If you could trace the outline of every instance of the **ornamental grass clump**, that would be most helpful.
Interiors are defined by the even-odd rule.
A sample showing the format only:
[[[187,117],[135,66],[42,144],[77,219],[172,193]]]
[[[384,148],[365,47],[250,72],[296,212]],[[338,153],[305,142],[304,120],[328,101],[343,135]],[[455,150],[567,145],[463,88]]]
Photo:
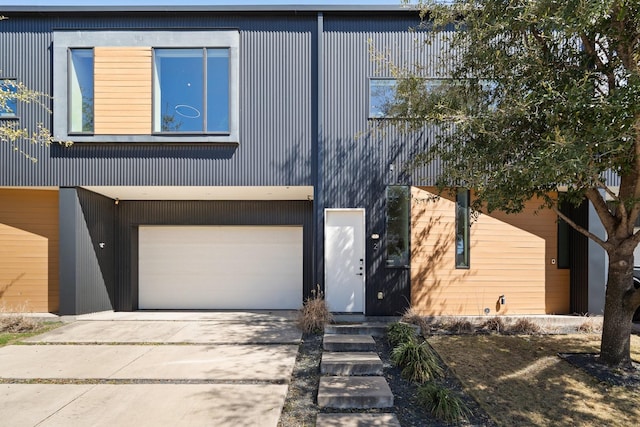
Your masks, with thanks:
[[[306,333],[323,333],[326,325],[332,322],[332,316],[326,303],[323,293],[318,285],[316,290],[311,291],[311,296],[307,298],[298,313],[297,323],[299,328]]]
[[[469,320],[456,318],[448,321],[441,327],[446,330],[455,334],[468,334],[474,332],[474,326]]]
[[[537,335],[542,333],[542,329],[535,323],[528,319],[520,318],[510,327],[510,332],[515,334],[526,335]]]
[[[433,415],[449,424],[453,424],[469,420],[471,412],[463,400],[456,394],[452,391],[434,382],[429,382],[419,386],[417,397],[419,403],[427,408]]]
[[[38,321],[32,317],[29,317],[22,314],[30,311],[26,305],[18,307],[14,307],[12,311],[8,310],[4,303],[0,308],[0,332],[5,333],[20,333],[31,332],[37,329],[40,325]]]
[[[411,339],[396,346],[391,353],[391,360],[394,365],[401,368],[402,377],[410,381],[418,383],[422,383],[431,379],[443,377],[443,369],[440,364],[438,358],[426,341],[419,342],[415,339]]]
[[[417,339],[416,338],[416,333],[415,328],[411,325],[406,323],[398,322],[394,322],[387,325],[386,331],[387,339],[391,347],[395,347],[402,343]]]
[[[505,331],[505,324],[502,318],[496,316],[487,320],[483,323],[481,327],[486,330],[492,332],[500,333]]]

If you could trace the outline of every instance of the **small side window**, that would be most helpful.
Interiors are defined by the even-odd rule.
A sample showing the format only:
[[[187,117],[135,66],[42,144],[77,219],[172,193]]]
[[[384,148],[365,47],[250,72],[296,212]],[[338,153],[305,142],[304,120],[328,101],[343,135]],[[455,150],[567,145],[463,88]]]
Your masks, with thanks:
[[[4,79],[0,78],[0,119],[8,119],[17,118],[17,99],[16,95],[18,87],[16,79]]]
[[[93,133],[94,129],[94,58],[93,49],[71,49],[69,56],[69,67],[70,71],[69,76],[69,130],[73,133]]]
[[[565,221],[558,217],[557,230],[557,240],[558,238],[557,247],[557,268],[562,269],[570,269],[570,227]]]
[[[455,227],[456,231],[455,240],[455,265],[457,269],[464,269],[470,267],[469,240],[470,242],[470,194],[468,189],[458,189],[456,196],[456,223]]]
[[[395,97],[396,79],[369,79],[369,118],[381,118],[388,117],[389,108],[392,104]]]
[[[387,187],[386,201],[387,205],[386,214],[386,267],[405,267],[409,266],[409,255],[410,249],[409,245],[410,215],[410,192],[408,186],[391,185]]]

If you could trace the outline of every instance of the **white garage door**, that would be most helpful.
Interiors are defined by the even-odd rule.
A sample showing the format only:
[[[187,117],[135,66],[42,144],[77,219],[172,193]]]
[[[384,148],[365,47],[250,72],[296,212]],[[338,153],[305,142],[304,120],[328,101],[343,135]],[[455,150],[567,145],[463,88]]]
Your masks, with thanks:
[[[302,304],[302,280],[303,236],[302,227],[272,226],[139,226],[139,309],[296,309]]]

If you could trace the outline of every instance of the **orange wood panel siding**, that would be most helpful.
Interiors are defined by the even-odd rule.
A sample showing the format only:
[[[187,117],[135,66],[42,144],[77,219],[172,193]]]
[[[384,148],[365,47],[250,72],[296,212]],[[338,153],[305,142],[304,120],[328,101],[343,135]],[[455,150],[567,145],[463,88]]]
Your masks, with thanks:
[[[557,258],[557,225],[555,213],[547,210],[533,214],[540,203],[530,201],[522,213],[515,215],[507,215],[501,212],[488,214],[482,213],[476,220],[472,220],[470,244],[470,269],[455,269],[454,237],[455,221],[455,196],[444,194],[437,200],[432,199],[437,190],[430,188],[413,188],[411,278],[412,306],[424,315],[483,315],[485,308],[489,308],[492,314],[526,314],[567,313],[569,309],[569,270],[559,269],[551,260]],[[502,306],[498,304],[499,295],[506,295],[506,304]]]
[[[151,134],[152,114],[152,72],[151,68],[152,56],[152,48],[110,47],[96,47],[94,51],[94,128],[95,134],[109,135],[126,134]]]
[[[50,190],[32,190],[0,189],[0,305],[7,311],[54,312],[59,310],[58,248],[59,244],[58,211],[58,192]]]

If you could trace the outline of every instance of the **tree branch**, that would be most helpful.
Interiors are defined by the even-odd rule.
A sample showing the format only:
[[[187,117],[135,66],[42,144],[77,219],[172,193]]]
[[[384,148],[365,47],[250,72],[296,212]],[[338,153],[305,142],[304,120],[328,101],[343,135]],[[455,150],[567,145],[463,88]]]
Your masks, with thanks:
[[[610,244],[600,238],[585,228],[579,225],[574,221],[560,211],[557,205],[552,205],[551,209],[563,220],[567,223],[573,228],[577,231],[598,244],[607,251],[610,246]]]

